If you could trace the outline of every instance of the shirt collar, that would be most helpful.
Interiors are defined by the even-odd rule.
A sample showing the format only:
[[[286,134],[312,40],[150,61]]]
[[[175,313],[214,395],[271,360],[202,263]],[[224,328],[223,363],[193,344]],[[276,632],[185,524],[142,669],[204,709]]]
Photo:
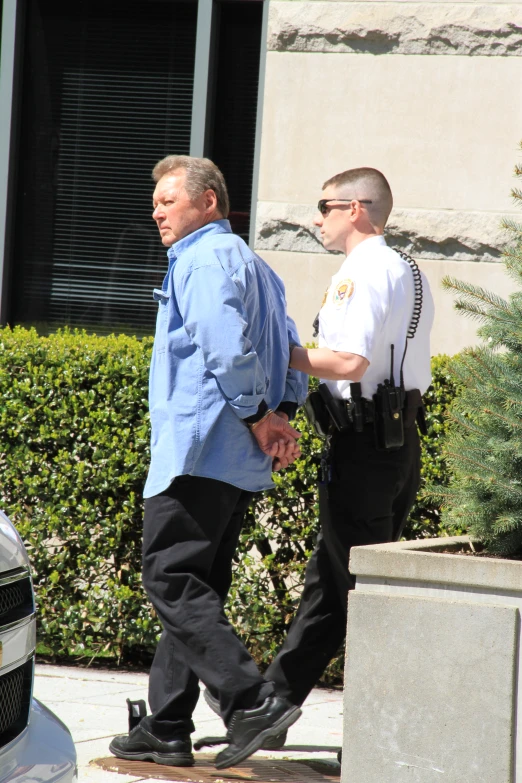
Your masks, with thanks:
[[[171,262],[175,260],[186,250],[193,245],[200,241],[203,236],[214,233],[232,233],[230,222],[226,219],[220,219],[211,222],[184,237],[172,245],[167,252],[168,257]]]
[[[348,264],[352,264],[353,261],[357,261],[366,255],[370,255],[377,247],[388,247],[382,234],[378,234],[377,236],[369,237],[358,244],[354,248],[345,258],[342,264],[343,267]]]

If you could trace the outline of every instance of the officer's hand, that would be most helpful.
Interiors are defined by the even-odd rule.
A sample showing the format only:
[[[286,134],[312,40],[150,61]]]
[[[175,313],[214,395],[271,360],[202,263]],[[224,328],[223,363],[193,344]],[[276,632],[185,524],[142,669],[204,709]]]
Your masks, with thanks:
[[[271,413],[250,429],[262,451],[273,459],[280,461],[281,467],[285,467],[296,459],[300,453],[296,440],[302,435],[296,430],[286,421],[285,417]]]

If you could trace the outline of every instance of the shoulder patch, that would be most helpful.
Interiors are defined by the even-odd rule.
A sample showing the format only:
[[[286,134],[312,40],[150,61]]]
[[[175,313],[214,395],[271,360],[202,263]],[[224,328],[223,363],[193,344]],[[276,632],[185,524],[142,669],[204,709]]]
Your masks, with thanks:
[[[329,286],[325,291],[323,297],[320,307],[320,309],[324,306],[327,300],[329,291]]]
[[[344,279],[337,284],[334,289],[332,295],[332,302],[335,307],[339,308],[353,296],[355,286],[353,281],[350,279]]]

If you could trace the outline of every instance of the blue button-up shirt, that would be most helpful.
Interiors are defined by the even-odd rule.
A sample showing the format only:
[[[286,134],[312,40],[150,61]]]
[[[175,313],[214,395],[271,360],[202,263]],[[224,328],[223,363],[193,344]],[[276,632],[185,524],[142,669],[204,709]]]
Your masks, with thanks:
[[[271,487],[271,458],[263,454],[252,434],[242,420],[254,414],[263,400],[274,410],[283,400],[302,404],[307,388],[307,376],[288,368],[290,343],[300,343],[295,325],[286,314],[285,292],[283,282],[266,263],[248,248],[242,239],[232,233],[228,220],[218,220],[203,227],[175,243],[168,251],[169,267],[161,288],[153,291],[159,307],[150,374],[149,399],[152,430],[150,468],[144,492],[146,498],[166,490],[177,475],[189,474],[217,479],[249,491],[259,491]]]

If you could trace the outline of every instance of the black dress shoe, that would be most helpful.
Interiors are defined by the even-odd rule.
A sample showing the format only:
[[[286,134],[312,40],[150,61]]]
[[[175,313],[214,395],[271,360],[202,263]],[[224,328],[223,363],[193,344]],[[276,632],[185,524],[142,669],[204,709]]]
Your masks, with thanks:
[[[264,750],[278,750],[283,748],[287,739],[287,732],[286,730],[266,740],[260,748]],[[209,690],[205,688],[203,695],[207,704],[214,713],[221,716],[219,700],[213,696]]]
[[[229,746],[218,754],[215,761],[216,768],[221,769],[233,766],[243,761],[263,746],[268,739],[280,734],[295,722],[301,714],[301,709],[284,698],[277,696],[271,696],[266,699],[260,707],[238,710],[234,711],[228,727],[227,735],[230,742]]]
[[[153,761],[159,764],[174,766],[192,766],[194,762],[191,740],[189,735],[181,735],[169,741],[162,740],[154,736],[139,724],[127,735],[120,735],[115,737],[108,748],[116,757],[129,760]]]

